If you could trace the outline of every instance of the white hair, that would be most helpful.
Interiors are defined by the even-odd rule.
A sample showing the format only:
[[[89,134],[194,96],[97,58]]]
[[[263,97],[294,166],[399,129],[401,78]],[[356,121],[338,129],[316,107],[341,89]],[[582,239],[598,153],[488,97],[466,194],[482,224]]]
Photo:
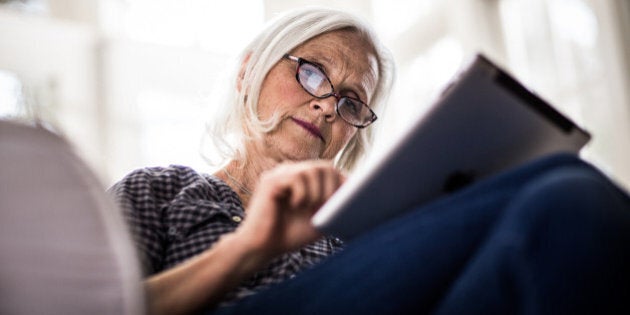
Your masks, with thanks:
[[[341,11],[330,9],[309,7],[303,9],[293,10],[275,18],[264,29],[243,51],[236,62],[232,77],[227,81],[225,106],[220,106],[219,114],[213,117],[213,123],[207,126],[206,138],[212,140],[213,148],[219,156],[219,162],[205,157],[213,165],[224,165],[233,160],[246,158],[245,145],[247,140],[273,130],[279,122],[278,114],[267,121],[259,120],[257,106],[262,84],[269,71],[287,53],[316,36],[332,31],[346,29],[354,30],[373,47],[378,64],[377,75],[377,85],[370,99],[370,106],[377,114],[385,102],[391,88],[394,72],[393,60],[389,51],[383,47],[368,24],[357,17]],[[337,155],[334,160],[335,166],[342,169],[351,170],[359,159],[366,153],[372,142],[371,127],[361,129]],[[240,75],[241,88],[237,88],[239,80]],[[246,64],[244,71],[240,68]]]

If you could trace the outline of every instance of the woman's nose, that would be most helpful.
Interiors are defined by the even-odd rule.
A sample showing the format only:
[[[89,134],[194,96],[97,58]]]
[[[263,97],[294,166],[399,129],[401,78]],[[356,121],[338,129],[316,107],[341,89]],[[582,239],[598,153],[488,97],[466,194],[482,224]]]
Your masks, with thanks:
[[[335,108],[337,103],[337,99],[335,96],[331,96],[323,99],[314,99],[311,103],[311,109],[317,111],[321,111],[321,112],[327,120],[333,120],[336,115]]]

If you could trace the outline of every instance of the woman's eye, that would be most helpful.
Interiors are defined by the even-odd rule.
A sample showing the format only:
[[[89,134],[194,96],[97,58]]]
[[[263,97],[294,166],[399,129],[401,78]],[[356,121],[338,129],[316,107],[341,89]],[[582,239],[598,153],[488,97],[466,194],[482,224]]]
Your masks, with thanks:
[[[351,99],[348,98],[345,103],[346,106],[348,111],[354,114],[358,113],[359,109],[359,104],[355,101]]]

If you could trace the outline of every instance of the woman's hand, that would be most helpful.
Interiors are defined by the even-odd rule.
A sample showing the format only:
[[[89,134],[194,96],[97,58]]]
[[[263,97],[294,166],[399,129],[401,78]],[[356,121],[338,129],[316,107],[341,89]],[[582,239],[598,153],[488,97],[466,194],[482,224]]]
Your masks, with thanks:
[[[340,186],[345,180],[345,176],[329,162],[323,161],[306,161],[294,163],[284,163],[262,174],[260,178],[246,212],[247,216],[243,223],[236,232],[238,236],[248,244],[251,249],[270,259],[280,254],[297,249],[316,240],[320,235],[311,224],[311,217],[330,197]]]

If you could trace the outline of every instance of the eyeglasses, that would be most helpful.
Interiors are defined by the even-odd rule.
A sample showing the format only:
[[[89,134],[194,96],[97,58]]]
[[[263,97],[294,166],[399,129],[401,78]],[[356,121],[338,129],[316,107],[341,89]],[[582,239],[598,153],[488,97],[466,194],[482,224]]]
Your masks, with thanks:
[[[341,95],[333,90],[334,88],[329,78],[320,66],[304,59],[287,54],[285,54],[284,58],[297,62],[296,78],[298,82],[305,91],[318,99],[322,99],[334,96],[337,101],[335,108],[338,115],[346,122],[358,128],[365,128],[374,122],[377,118],[376,114],[369,108],[367,104],[356,98]]]

